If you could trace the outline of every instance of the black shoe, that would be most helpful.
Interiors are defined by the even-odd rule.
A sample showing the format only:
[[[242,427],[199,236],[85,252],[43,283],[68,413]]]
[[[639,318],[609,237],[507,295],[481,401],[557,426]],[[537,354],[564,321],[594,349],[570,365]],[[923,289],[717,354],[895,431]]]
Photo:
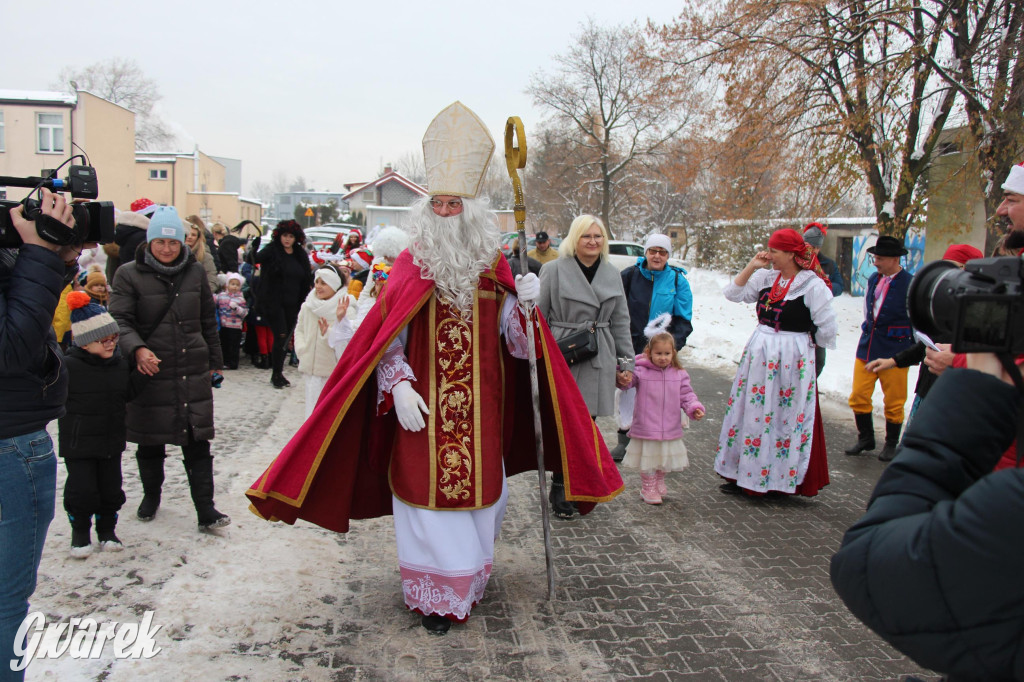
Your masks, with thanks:
[[[432,614],[421,617],[421,624],[430,634],[439,635],[444,635],[449,631],[452,621],[446,617]]]
[[[274,387],[279,389],[287,387],[291,385],[289,381],[281,374],[272,375],[271,382]]]
[[[83,528],[72,528],[71,546],[70,555],[72,558],[83,559],[92,554],[93,548],[90,535],[91,527]]]
[[[727,494],[738,495],[743,493],[743,489],[738,486],[737,483],[731,481],[721,484],[718,489],[723,493]]]
[[[292,353],[289,361],[289,365],[293,367],[298,367],[299,365],[299,360],[297,356],[293,353]]]
[[[556,518],[563,519],[570,519],[575,515],[577,510],[575,504],[565,499],[563,483],[553,481],[549,495],[549,501],[552,513]]]

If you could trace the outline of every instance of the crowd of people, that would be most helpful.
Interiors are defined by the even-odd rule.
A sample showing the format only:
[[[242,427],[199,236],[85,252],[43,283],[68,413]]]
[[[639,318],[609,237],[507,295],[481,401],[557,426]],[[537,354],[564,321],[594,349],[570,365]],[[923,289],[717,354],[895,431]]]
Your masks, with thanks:
[[[25,245],[0,251],[0,286],[3,292],[3,414],[0,418],[0,469],[5,483],[0,541],[24,549],[18,561],[0,562],[0,636],[8,647],[25,615],[55,501],[55,460],[45,424],[58,418],[58,447],[68,473],[62,499],[71,528],[71,557],[124,549],[115,527],[125,499],[121,458],[131,441],[144,494],[135,515],[148,523],[161,506],[167,445],[180,446],[199,529],[207,532],[232,523],[214,504],[214,389],[246,351],[278,390],[290,386],[283,369],[290,355],[304,379],[305,422],[247,493],[258,516],[292,523],[299,518],[345,533],[351,520],[393,515],[403,598],[429,633],[444,634],[483,598],[506,508],[509,477],[536,469],[535,444],[542,443],[554,517],[567,520],[619,495],[625,487],[615,462],[639,472],[641,502],[658,506],[669,493],[667,475],[688,468],[683,428],[708,414],[679,356],[694,326],[692,296],[685,270],[669,263],[672,241],[660,232],[646,236],[643,256],[621,273],[608,259],[609,230],[595,215],[578,215],[556,251],[542,231],[525,264],[500,256],[497,223],[478,191],[495,143],[474,113],[457,101],[434,118],[422,142],[431,194],[411,208],[407,229],[387,228],[368,246],[356,230],[333,245],[326,264],[309,257],[302,228],[289,219],[250,243],[233,230],[142,199],[119,215],[113,244],[60,247],[41,238],[17,208],[10,215]],[[862,620],[927,666],[959,673],[983,650],[990,677],[1012,679],[1024,615],[989,602],[993,585],[1015,588],[1013,548],[1019,534],[1012,517],[1024,480],[1014,466],[996,466],[1015,453],[1011,385],[1024,386],[1013,365],[982,356],[955,356],[950,348],[915,338],[908,316],[903,241],[882,235],[869,250],[877,270],[869,280],[850,400],[859,436],[847,456],[875,450],[871,395],[880,380],[885,400],[885,443],[878,459],[897,462],[882,476],[865,517],[849,531],[831,566],[836,590]],[[752,496],[817,495],[830,481],[817,379],[838,331],[832,301],[845,287],[835,264],[819,254],[828,227],[812,222],[802,230],[778,229],[723,290],[725,299],[754,304],[757,319],[724,405],[714,465],[724,493]],[[1024,233],[1023,165],[1010,174],[1000,215]],[[919,415],[904,435],[907,365],[925,362],[912,413]],[[41,219],[74,224],[64,198],[43,190]],[[614,414],[620,427],[614,449],[606,447],[594,419]],[[944,256],[960,266],[982,253],[956,244]],[[964,419],[977,417],[986,439],[965,436]],[[538,361],[537,398],[529,390],[530,357]],[[913,619],[886,615],[910,604]],[[945,373],[948,366],[980,370]]]

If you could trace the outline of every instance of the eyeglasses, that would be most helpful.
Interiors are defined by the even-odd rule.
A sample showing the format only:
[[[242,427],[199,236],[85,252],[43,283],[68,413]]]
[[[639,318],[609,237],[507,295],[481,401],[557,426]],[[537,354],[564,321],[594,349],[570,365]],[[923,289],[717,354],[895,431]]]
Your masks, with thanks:
[[[439,209],[446,205],[450,211],[455,211],[461,209],[463,206],[463,202],[459,200],[454,200],[444,201],[433,199],[429,202],[433,209]]]
[[[604,240],[604,236],[599,234],[600,235],[584,235],[580,237],[580,241],[586,241],[599,242]]]
[[[664,249],[656,248],[651,248],[647,250],[647,254],[658,256],[668,256],[668,251]]]
[[[115,334],[111,336],[100,340],[98,342],[106,346],[113,345],[117,343],[119,338],[119,334]]]

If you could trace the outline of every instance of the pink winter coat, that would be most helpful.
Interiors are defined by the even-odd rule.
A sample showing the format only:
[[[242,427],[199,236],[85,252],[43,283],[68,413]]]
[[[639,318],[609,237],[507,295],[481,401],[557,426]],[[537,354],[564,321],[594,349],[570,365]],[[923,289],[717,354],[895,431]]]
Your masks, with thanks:
[[[705,410],[692,389],[687,371],[670,366],[665,369],[658,368],[644,354],[636,356],[635,369],[629,387],[637,387],[632,425],[628,435],[632,438],[662,441],[682,438],[683,434],[679,409],[683,409],[691,419],[696,410]]]

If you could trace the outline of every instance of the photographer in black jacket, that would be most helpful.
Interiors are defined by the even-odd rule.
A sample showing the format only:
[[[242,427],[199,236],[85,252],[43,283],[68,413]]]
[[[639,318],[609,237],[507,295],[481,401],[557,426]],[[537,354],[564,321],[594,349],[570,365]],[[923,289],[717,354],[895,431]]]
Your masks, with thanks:
[[[996,356],[987,354],[968,354],[968,370],[948,370],[936,382],[907,431],[895,459],[882,474],[863,518],[848,530],[831,564],[831,579],[838,594],[856,616],[887,641],[921,665],[948,675],[948,680],[1024,680],[1024,469],[991,470],[1017,433],[1020,396]]]
[[[16,634],[28,611],[28,599],[35,589],[36,576],[49,523],[54,517],[56,462],[52,442],[45,429],[48,422],[63,415],[67,391],[67,374],[51,323],[62,290],[75,274],[80,247],[62,247],[44,240],[37,233],[35,221],[25,221],[20,205],[10,211],[12,223],[23,241],[21,248],[0,249],[0,513],[0,680],[22,680],[24,672],[11,670]],[[73,227],[72,206],[60,195],[41,189],[41,220],[55,220]]]

